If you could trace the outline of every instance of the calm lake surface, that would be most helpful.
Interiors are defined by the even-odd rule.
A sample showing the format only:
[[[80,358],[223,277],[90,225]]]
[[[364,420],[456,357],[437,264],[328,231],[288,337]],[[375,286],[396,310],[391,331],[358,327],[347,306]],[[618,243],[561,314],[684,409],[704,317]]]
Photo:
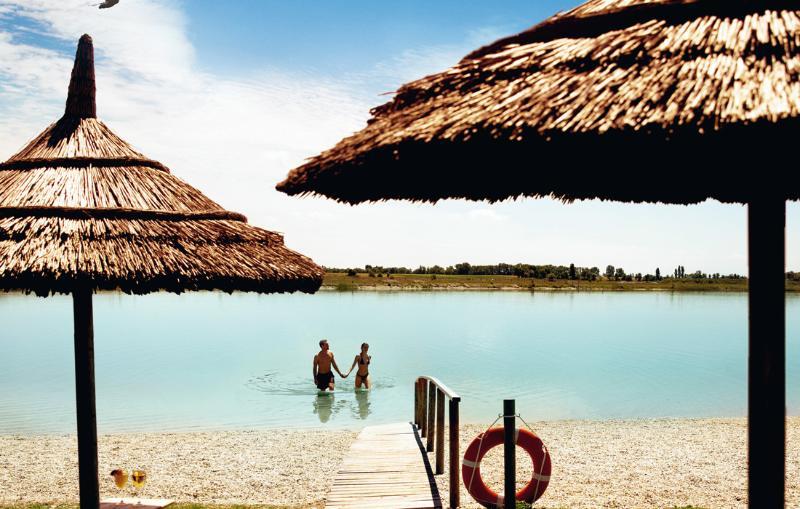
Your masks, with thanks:
[[[359,428],[363,425],[408,420],[413,416],[413,379],[422,373],[436,376],[462,396],[462,421],[491,422],[502,409],[502,398],[514,397],[525,420],[654,418],[659,417],[737,417],[746,415],[747,301],[746,294],[505,292],[322,292],[316,295],[268,295],[191,293],[180,296],[161,294],[138,297],[115,294],[95,295],[95,332],[98,433],[301,427]],[[74,433],[75,427],[71,298],[0,294],[0,434]],[[338,376],[335,396],[319,398],[312,384],[312,358],[322,337],[328,338],[342,371],[347,371],[363,340],[371,344],[373,388],[367,395],[353,392],[354,373],[343,382]],[[787,301],[788,411],[792,415],[800,414],[800,298],[789,295]]]

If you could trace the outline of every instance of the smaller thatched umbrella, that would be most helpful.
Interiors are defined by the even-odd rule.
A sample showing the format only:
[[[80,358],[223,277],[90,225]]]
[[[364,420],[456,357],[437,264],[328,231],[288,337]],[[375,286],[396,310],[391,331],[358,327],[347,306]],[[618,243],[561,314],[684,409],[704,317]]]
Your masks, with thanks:
[[[45,296],[54,293],[72,293],[74,304],[76,384],[81,508],[95,508],[99,505],[92,321],[92,292],[98,290],[117,290],[138,294],[160,291],[208,290],[270,292],[316,291],[322,282],[322,270],[308,258],[284,247],[282,235],[248,225],[243,215],[227,211],[194,188],[170,174],[166,166],[143,156],[96,119],[94,65],[92,39],[84,34],[78,45],[64,116],[0,166],[0,290],[19,290]]]
[[[800,174],[790,168],[800,120],[800,3],[786,0],[591,0],[583,5],[471,53],[451,69],[404,85],[391,102],[374,109],[367,127],[291,172],[277,188],[291,195],[318,194],[349,203],[393,199],[424,201],[455,198],[495,201],[517,196],[549,196],[566,201],[584,199],[691,204],[713,198],[722,202],[747,204],[749,217],[749,486],[751,507],[784,507],[785,415],[784,253],[785,200],[800,200]]]

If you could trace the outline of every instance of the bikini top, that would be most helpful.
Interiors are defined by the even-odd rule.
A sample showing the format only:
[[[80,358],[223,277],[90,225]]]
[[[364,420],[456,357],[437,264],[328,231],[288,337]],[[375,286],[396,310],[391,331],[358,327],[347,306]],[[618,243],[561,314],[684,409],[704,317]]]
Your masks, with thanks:
[[[368,356],[366,363],[365,361],[364,363],[363,356],[364,355],[359,354],[359,364],[362,365],[368,365],[370,364],[370,360]]]

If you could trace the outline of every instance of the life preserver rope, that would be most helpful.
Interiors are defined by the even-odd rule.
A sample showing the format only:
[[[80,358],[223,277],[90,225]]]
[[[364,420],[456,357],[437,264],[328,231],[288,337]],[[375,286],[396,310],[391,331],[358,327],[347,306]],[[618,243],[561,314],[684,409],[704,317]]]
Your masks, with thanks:
[[[476,501],[488,508],[503,507],[503,496],[496,493],[486,485],[481,476],[480,467],[480,462],[488,451],[504,442],[504,429],[500,427],[494,427],[479,435],[470,443],[465,452],[462,464],[462,478],[468,492]],[[551,459],[546,447],[536,434],[526,429],[515,429],[515,443],[529,454],[533,464],[533,471],[530,481],[519,491],[515,495],[516,500],[532,503],[542,496],[549,483],[551,474]]]

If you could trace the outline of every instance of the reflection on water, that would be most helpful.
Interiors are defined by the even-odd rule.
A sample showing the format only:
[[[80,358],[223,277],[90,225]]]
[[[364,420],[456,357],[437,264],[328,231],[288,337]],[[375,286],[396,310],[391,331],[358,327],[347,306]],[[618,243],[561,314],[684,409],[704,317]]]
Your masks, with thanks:
[[[370,413],[369,390],[356,389],[355,394],[358,405],[358,416],[362,419],[366,419]]]
[[[249,379],[245,384],[247,388],[268,396],[291,396],[312,397],[312,413],[318,417],[321,423],[328,423],[334,416],[349,408],[349,415],[354,419],[365,420],[372,413],[370,407],[370,394],[373,390],[390,389],[395,387],[394,379],[386,379],[373,384],[373,389],[354,389],[351,382],[340,380],[335,391],[322,393],[307,379],[291,376],[283,376],[273,372],[255,376]]]
[[[413,414],[413,378],[422,374],[434,375],[462,396],[462,422],[491,422],[502,409],[502,399],[515,397],[518,410],[527,420],[745,416],[747,397],[747,294],[456,292],[324,292],[314,295],[257,295],[196,292],[183,295],[156,294],[144,296],[101,293],[94,298],[97,418],[99,433],[298,427],[351,427],[409,420]],[[11,294],[0,298],[0,434],[75,433],[75,402],[71,299],[60,295],[46,299]],[[353,359],[365,340],[381,361],[372,374],[374,385],[369,393],[354,392],[355,374],[344,380],[337,376],[335,397],[319,398],[310,373],[320,338],[328,338],[339,361]],[[800,298],[787,294],[787,405],[790,416],[800,411]],[[139,389],[129,391],[133,380]]]
[[[319,394],[314,400],[313,407],[313,412],[318,416],[321,423],[325,423],[329,421],[334,409],[335,395],[331,392],[326,394]]]
[[[268,395],[297,396],[317,395],[319,391],[315,386],[311,377],[305,378],[294,375],[286,375],[275,372],[269,372],[251,377],[245,382],[245,386],[249,389]],[[366,389],[355,389],[352,377],[344,380],[338,378],[335,393],[345,392],[368,393]],[[383,377],[374,382],[371,376],[371,384],[373,390],[393,389],[397,382],[392,377]]]
[[[321,423],[326,423],[335,415],[347,408],[351,409],[351,414],[354,418],[364,420],[370,415],[369,390],[356,390],[353,392],[336,391],[331,393],[319,394],[313,399],[313,413],[317,415]],[[353,395],[355,396],[354,401],[348,397]]]

